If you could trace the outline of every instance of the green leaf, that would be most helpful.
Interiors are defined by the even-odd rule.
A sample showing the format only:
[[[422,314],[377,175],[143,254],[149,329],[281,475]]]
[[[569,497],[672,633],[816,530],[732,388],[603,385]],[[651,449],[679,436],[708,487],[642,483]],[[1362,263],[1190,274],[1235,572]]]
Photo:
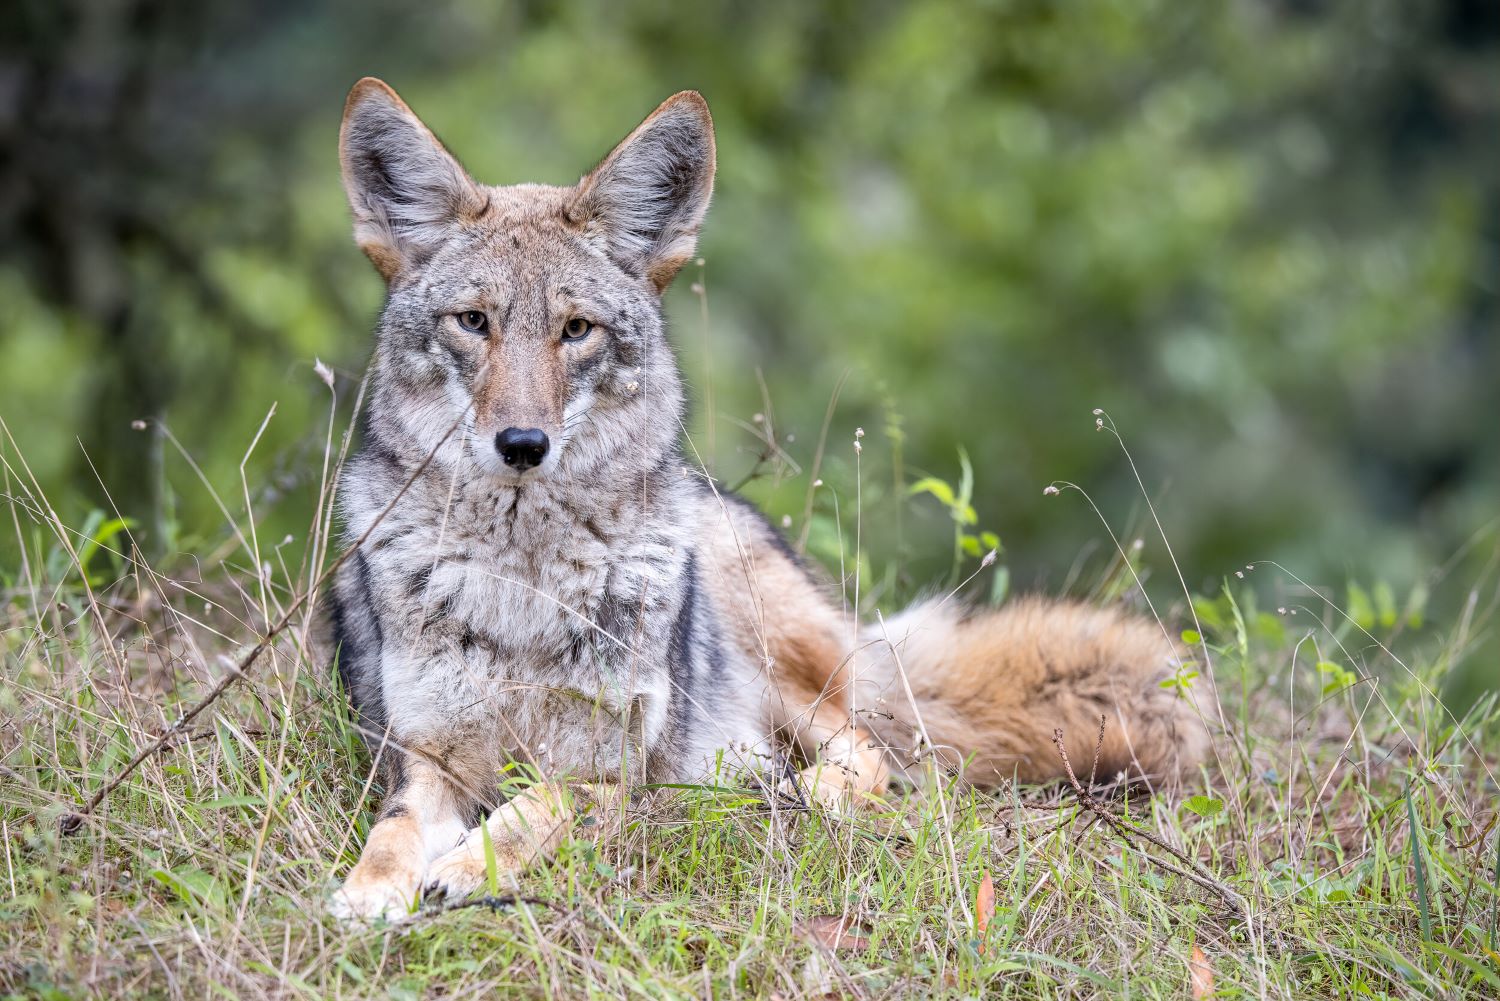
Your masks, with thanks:
[[[981,546],[978,538],[972,535],[964,534],[960,538],[960,544],[963,552],[969,556],[978,557],[982,556],[984,551]]]
[[[1394,627],[1398,621],[1398,617],[1393,590],[1389,584],[1383,580],[1376,583],[1374,590],[1374,601],[1379,623],[1382,628],[1388,629]]]
[[[1350,582],[1348,586],[1348,605],[1347,614],[1361,629],[1366,630],[1372,629],[1376,624],[1376,615],[1372,601],[1368,593],[1356,583]]]
[[[1191,629],[1182,630],[1181,637],[1183,643],[1189,645],[1196,645],[1202,642],[1202,637],[1198,631]]]
[[[947,482],[935,477],[925,477],[913,483],[909,489],[909,494],[914,496],[923,493],[931,494],[947,507],[952,508],[956,502],[953,489]]]
[[[1414,629],[1422,629],[1426,607],[1429,596],[1429,591],[1426,585],[1419,582],[1413,589],[1408,599],[1404,613],[1407,623]]]
[[[989,604],[993,607],[997,607],[1003,603],[1008,593],[1010,582],[1010,574],[1007,566],[999,566],[994,568],[992,582],[989,597]]]
[[[967,452],[963,445],[958,445],[958,452],[961,469],[961,481],[958,496],[960,502],[967,507],[971,499],[974,481],[973,468]]]
[[[118,535],[134,527],[135,521],[118,517],[103,521],[90,533],[90,538],[79,548],[78,561],[82,577],[91,584],[97,584],[103,581],[89,573],[93,557],[102,549],[109,546]]]
[[[1327,661],[1319,661],[1316,665],[1318,672],[1326,678],[1322,688],[1323,694],[1329,694],[1354,685],[1359,679],[1357,674],[1344,668],[1335,662]]]
[[[225,795],[200,804],[201,809],[208,810],[252,806],[261,807],[265,805],[264,797],[247,795]]]
[[[1222,628],[1225,622],[1224,616],[1219,607],[1219,602],[1209,598],[1201,596],[1193,599],[1192,603],[1195,615],[1202,624],[1215,629]]]
[[[1238,604],[1226,581],[1223,585],[1223,594],[1231,613],[1238,650],[1242,658],[1249,656],[1248,634],[1246,623]]]
[[[1255,617],[1255,626],[1258,636],[1271,646],[1279,647],[1286,642],[1286,628],[1279,617],[1268,612],[1260,612]]]
[[[1210,796],[1200,794],[1191,797],[1183,803],[1183,807],[1193,813],[1205,818],[1212,817],[1223,811],[1224,807],[1223,801]]]
[[[209,873],[193,867],[180,867],[175,869],[153,869],[150,873],[151,878],[171,890],[184,902],[221,908],[225,905],[223,890]]]
[[[1001,547],[1000,538],[995,532],[989,531],[982,531],[979,536],[983,547],[987,550],[999,551]]]

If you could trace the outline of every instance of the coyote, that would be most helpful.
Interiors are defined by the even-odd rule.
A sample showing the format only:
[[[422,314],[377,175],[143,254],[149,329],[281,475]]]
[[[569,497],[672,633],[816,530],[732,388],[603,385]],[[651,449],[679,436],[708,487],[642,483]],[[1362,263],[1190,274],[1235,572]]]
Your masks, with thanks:
[[[1091,746],[1106,715],[1100,774],[1167,780],[1198,763],[1208,744],[1199,714],[1163,682],[1179,653],[1156,623],[1073,603],[1024,598],[992,612],[929,601],[872,627],[852,629],[817,575],[760,514],[685,459],[679,446],[685,391],[664,328],[660,296],[693,252],[713,187],[716,142],[706,101],[691,90],[667,99],[573,187],[476,183],[388,85],[366,77],[348,95],[340,135],[341,164],[358,244],[389,285],[378,327],[360,448],[341,474],[340,505],[351,553],[331,589],[331,623],[337,668],[386,793],[359,860],[331,902],[343,917],[400,919],[423,895],[467,895],[487,880],[487,863],[515,873],[552,851],[574,828],[608,829],[633,784],[696,781],[723,767],[776,775],[767,762],[800,762],[801,787],[834,806],[881,794],[890,776],[932,756],[976,784],[1057,779],[1056,726]],[[535,781],[517,793],[506,766],[521,766]]]

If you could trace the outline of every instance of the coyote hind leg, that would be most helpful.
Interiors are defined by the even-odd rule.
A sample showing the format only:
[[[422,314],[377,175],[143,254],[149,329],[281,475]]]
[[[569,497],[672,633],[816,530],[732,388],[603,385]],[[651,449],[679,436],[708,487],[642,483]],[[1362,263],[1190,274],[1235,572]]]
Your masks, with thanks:
[[[889,773],[883,752],[874,737],[831,702],[823,702],[811,711],[811,721],[796,729],[796,739],[805,758],[813,763],[801,771],[800,778],[815,800],[826,807],[838,809],[856,802],[881,797],[886,789]]]

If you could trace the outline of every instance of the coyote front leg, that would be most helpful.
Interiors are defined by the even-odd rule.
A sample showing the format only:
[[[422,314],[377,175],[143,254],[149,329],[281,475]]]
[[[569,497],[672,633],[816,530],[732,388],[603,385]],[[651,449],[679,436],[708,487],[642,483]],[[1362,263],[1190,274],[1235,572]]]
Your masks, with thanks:
[[[330,903],[335,915],[345,920],[399,919],[411,913],[430,861],[459,841],[465,826],[458,801],[449,782],[433,764],[419,758],[408,757],[393,769],[393,787],[372,827],[359,860]]]
[[[623,815],[624,788],[616,784],[582,784],[567,786],[547,781],[528,788],[494,810],[484,822],[494,856],[497,876],[515,876],[555,851],[577,820],[594,821],[587,829],[594,836],[617,827]],[[429,894],[454,898],[468,896],[483,885],[488,876],[484,831],[477,826],[463,835],[459,844],[436,859],[428,870],[425,886]]]

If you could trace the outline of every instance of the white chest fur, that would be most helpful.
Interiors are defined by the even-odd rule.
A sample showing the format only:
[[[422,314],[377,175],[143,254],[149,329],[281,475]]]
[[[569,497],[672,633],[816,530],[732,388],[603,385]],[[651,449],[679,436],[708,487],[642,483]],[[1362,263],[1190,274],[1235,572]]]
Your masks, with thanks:
[[[404,746],[440,755],[469,782],[493,781],[494,770],[509,759],[534,764],[546,771],[600,777],[616,773],[652,741],[666,723],[671,684],[667,665],[643,650],[662,634],[681,594],[689,558],[682,532],[659,512],[626,500],[570,496],[566,505],[543,489],[444,492],[430,488],[397,505],[372,535],[367,560],[384,630],[381,666],[382,688],[393,737]]]

